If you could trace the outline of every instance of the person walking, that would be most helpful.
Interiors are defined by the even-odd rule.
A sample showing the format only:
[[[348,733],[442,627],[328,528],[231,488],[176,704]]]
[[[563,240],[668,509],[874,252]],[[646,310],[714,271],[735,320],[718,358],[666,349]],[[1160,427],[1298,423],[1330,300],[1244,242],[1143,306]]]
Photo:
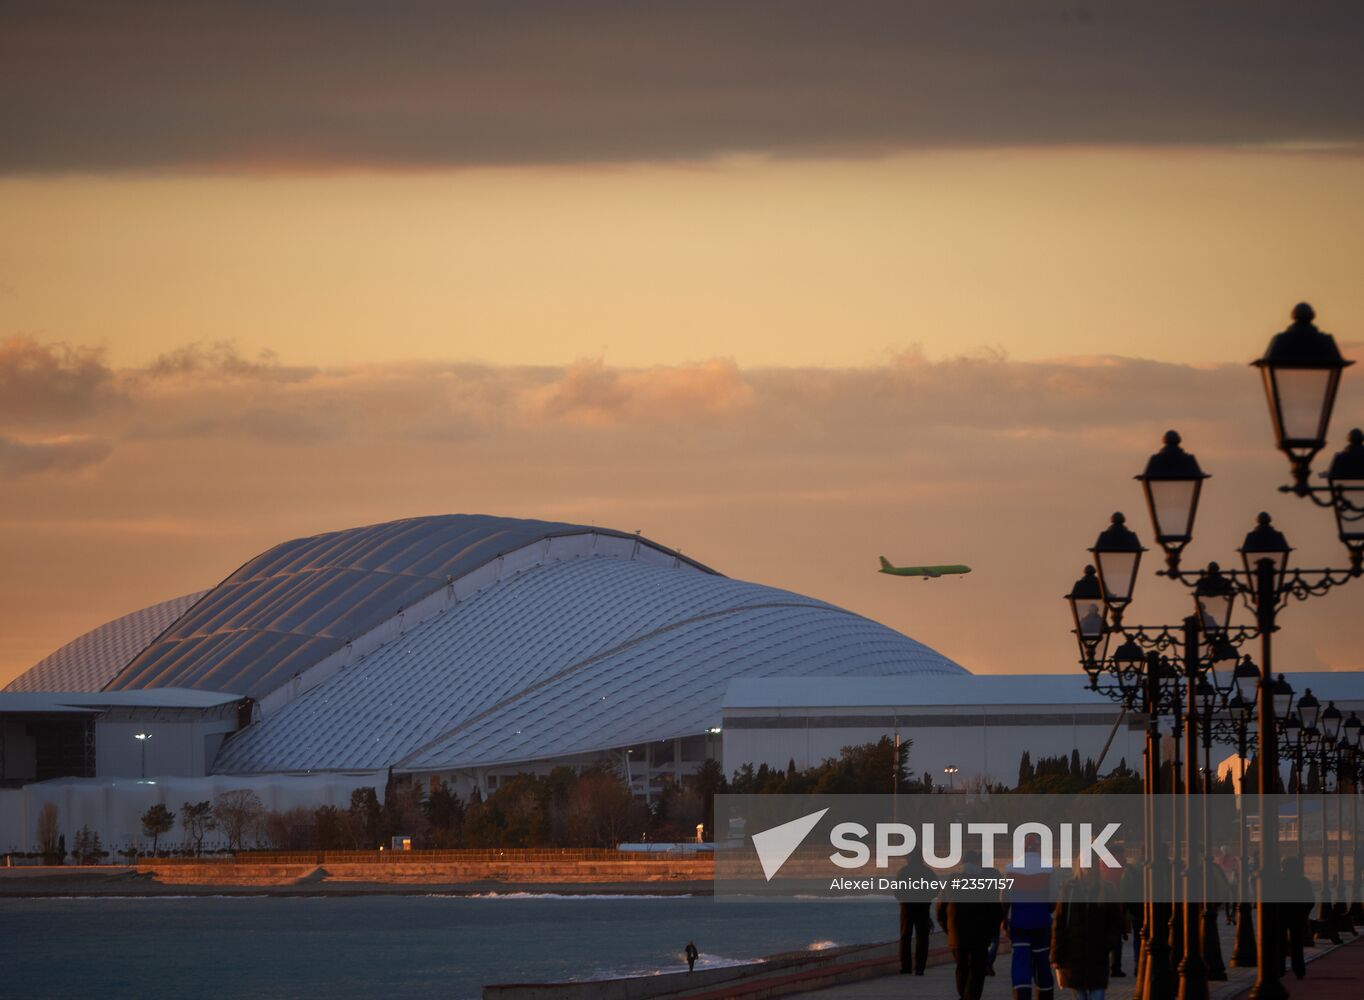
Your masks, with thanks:
[[[1122,913],[1113,887],[1103,878],[1098,865],[1080,870],[1064,887],[1056,911],[1051,955],[1059,973],[1059,985],[1073,990],[1078,1000],[1103,1000],[1110,976],[1109,952],[1115,939],[1121,940]]]
[[[699,952],[693,941],[689,941],[686,946],[684,953],[688,966],[689,973],[694,971],[695,963],[699,956]]]
[[[1286,960],[1290,964],[1296,979],[1303,979],[1306,973],[1304,948],[1308,932],[1308,924],[1314,905],[1315,895],[1311,882],[1304,876],[1302,858],[1296,855],[1284,857],[1281,862],[1281,877],[1277,892],[1282,901],[1277,904],[1282,935],[1280,961],[1281,974]]]
[[[1145,908],[1142,900],[1143,894],[1145,861],[1127,865],[1118,886],[1125,917],[1125,933],[1130,934],[1133,975],[1140,975],[1141,941],[1145,917]]]
[[[948,892],[938,904],[937,922],[946,932],[949,946],[955,962],[955,981],[958,1000],[981,1000],[988,967],[991,937],[996,934],[1003,916],[1003,909],[994,890],[960,890]],[[979,863],[979,854],[966,854],[961,874],[967,878],[985,878]]]
[[[1025,841],[1025,853],[1022,864],[1010,864],[1005,875],[1013,878],[1013,883],[1005,904],[1004,925],[1012,947],[1011,975],[1014,1000],[1033,1000],[1034,987],[1037,1000],[1052,1000],[1055,993],[1050,954],[1055,880],[1050,858],[1044,867],[1040,852],[1040,839],[1030,835]]]
[[[931,902],[924,892],[902,891],[897,893],[899,904],[899,951],[900,973],[923,976],[926,968],[931,928]],[[911,855],[897,875],[899,880],[930,879],[934,874],[916,853]]]
[[[1121,887],[1123,878],[1127,870],[1125,852],[1121,845],[1113,845],[1112,853],[1117,864],[1113,867],[1095,857],[1096,865],[1100,865],[1099,869],[1101,878],[1109,889],[1112,900],[1116,901],[1121,899]],[[1124,944],[1127,934],[1126,910],[1119,904],[1119,921],[1108,945],[1111,964],[1109,971],[1110,978],[1124,978],[1126,974],[1122,967]]]

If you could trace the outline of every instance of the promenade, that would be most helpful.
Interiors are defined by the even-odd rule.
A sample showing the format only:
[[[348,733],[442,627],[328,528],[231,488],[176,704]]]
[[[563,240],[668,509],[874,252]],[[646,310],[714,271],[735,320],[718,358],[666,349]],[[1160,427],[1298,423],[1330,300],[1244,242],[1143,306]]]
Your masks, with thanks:
[[[1364,939],[1346,935],[1342,945],[1318,945],[1307,949],[1308,975],[1302,982],[1297,982],[1290,972],[1284,981],[1290,995],[1313,1000],[1355,1000],[1364,994]],[[937,963],[931,964],[922,978],[896,974],[808,992],[802,995],[851,1000],[957,1000],[953,964],[945,956]],[[1232,1000],[1245,994],[1255,980],[1254,967],[1245,969],[1228,969],[1228,980],[1209,984],[1209,1000]],[[1001,954],[996,963],[996,975],[987,981],[983,1000],[1010,1000],[1009,957]],[[1132,1000],[1133,984],[1130,951],[1125,957],[1126,978],[1111,980],[1104,1000]],[[1234,948],[1233,928],[1222,925],[1223,956],[1229,956]],[[1057,1000],[1067,1000],[1075,995],[1070,990],[1056,990]]]

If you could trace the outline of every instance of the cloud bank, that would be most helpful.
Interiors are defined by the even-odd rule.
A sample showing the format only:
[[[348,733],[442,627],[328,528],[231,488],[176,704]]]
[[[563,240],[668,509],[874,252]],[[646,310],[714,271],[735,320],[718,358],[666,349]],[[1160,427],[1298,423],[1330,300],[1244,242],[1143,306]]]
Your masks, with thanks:
[[[978,670],[1068,670],[1073,661],[1061,597],[1088,558],[1086,549],[1115,509],[1145,524],[1134,475],[1173,425],[1212,474],[1191,559],[1229,560],[1261,507],[1271,510],[1307,565],[1341,562],[1329,516],[1276,493],[1287,465],[1273,450],[1256,372],[1242,364],[1199,367],[1117,357],[1017,361],[995,351],[938,360],[910,350],[864,368],[743,368],[726,359],[631,370],[590,358],[562,368],[414,362],[344,367],[284,366],[268,354],[247,358],[226,344],[188,345],[135,369],[112,368],[98,351],[18,340],[0,344],[0,383],[13,387],[0,418],[0,544],[23,572],[0,577],[0,676],[20,670],[82,630],[147,603],[210,585],[256,553],[285,538],[424,513],[483,512],[636,528],[732,575],[822,597],[902,629]],[[1346,593],[1293,609],[1282,643],[1283,663],[1361,668],[1361,616],[1346,613],[1358,596]],[[912,587],[874,573],[876,555],[909,562],[966,562],[977,570],[961,580]],[[1141,618],[1176,621],[1188,611],[1182,589],[1154,579],[1143,583]],[[1364,420],[1364,397],[1348,375],[1338,407],[1335,438]]]
[[[0,171],[418,169],[492,165],[696,160],[741,153],[783,156],[841,156],[933,147],[1081,144],[1268,144],[1291,148],[1357,148],[1364,140],[1364,112],[1354,96],[1364,90],[1364,10],[1348,0],[1288,5],[1260,0],[1198,4],[985,0],[938,3],[703,0],[669,4],[541,0],[523,3],[207,3],[136,0],[122,4],[17,2],[0,11]]]

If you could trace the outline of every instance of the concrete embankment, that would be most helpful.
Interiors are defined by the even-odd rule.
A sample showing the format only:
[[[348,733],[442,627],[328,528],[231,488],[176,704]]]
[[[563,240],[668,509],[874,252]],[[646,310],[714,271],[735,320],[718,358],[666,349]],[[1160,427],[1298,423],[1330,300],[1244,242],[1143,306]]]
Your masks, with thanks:
[[[139,873],[148,873],[164,884],[289,885],[321,868],[328,883],[451,884],[483,883],[490,882],[553,884],[702,882],[713,879],[713,864],[709,859],[587,860],[523,860],[512,858],[494,861],[429,860],[370,862],[332,861],[324,858],[320,865],[316,860],[302,863],[263,863],[248,861],[216,861],[194,864],[147,861],[136,866]]]
[[[691,1000],[719,1000],[723,998],[744,998],[750,1000],[783,996],[899,973],[898,953],[894,942],[783,954],[750,964],[664,974],[577,982],[526,984],[503,984],[484,986],[482,1000],[658,1000],[680,998]],[[947,961],[947,949],[939,946],[930,952],[930,965]]]

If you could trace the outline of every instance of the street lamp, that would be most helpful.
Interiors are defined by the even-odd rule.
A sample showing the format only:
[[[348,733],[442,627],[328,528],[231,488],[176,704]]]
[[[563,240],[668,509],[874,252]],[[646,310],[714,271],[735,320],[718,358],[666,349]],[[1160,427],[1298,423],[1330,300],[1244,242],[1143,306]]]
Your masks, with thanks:
[[[954,777],[959,772],[959,768],[956,765],[950,764],[943,768],[943,773],[947,775],[949,780],[949,790],[954,790]]]
[[[1142,554],[1145,550],[1134,532],[1126,527],[1124,514],[1117,512],[1112,515],[1110,525],[1101,533],[1090,551],[1094,557],[1103,600],[1113,617],[1114,624],[1120,624],[1123,610],[1131,601]]]
[[[1191,540],[1203,482],[1209,476],[1201,470],[1194,456],[1182,450],[1180,434],[1171,429],[1164,436],[1164,447],[1150,458],[1143,473],[1136,477],[1142,484],[1157,543],[1164,549],[1169,569],[1177,569],[1182,550]]]
[[[1262,373],[1278,448],[1289,458],[1295,482],[1292,490],[1302,496],[1309,493],[1308,477],[1312,460],[1324,445],[1341,374],[1353,362],[1343,359],[1332,335],[1320,331],[1314,324],[1315,312],[1308,303],[1299,303],[1292,311],[1293,324],[1272,338],[1263,357],[1253,363]]]
[[[1106,631],[1106,605],[1103,588],[1093,565],[1087,565],[1081,578],[1076,581],[1066,598],[1070,605],[1083,660],[1092,664],[1099,644],[1104,638]]]
[[[1319,701],[1313,694],[1311,688],[1307,688],[1302,696],[1297,701],[1297,714],[1301,722],[1301,726],[1304,732],[1311,730],[1315,735],[1317,721],[1321,711]]]
[[[1261,589],[1267,588],[1273,592],[1269,597],[1274,598],[1282,592],[1290,554],[1293,550],[1288,544],[1284,535],[1273,526],[1269,513],[1261,512],[1256,519],[1256,527],[1247,534],[1240,549],[1247,578],[1258,581],[1258,573],[1272,574],[1265,583],[1261,583]],[[1266,566],[1265,570],[1260,570],[1262,565]]]
[[[1211,562],[1195,586],[1194,595],[1200,625],[1210,640],[1215,640],[1229,627],[1231,615],[1238,595],[1234,583],[1222,574],[1219,563]]]
[[[140,744],[141,770],[140,778],[145,781],[146,773],[146,751],[147,741],[152,738],[151,733],[139,732],[133,736]]]
[[[1259,811],[1261,820],[1257,974],[1251,1000],[1286,1000],[1278,959],[1281,927],[1267,895],[1266,880],[1277,876],[1279,865],[1277,824],[1269,820],[1271,797],[1277,792],[1280,736],[1294,737],[1283,752],[1300,751],[1302,738],[1313,734],[1320,709],[1309,699],[1302,710],[1310,719],[1291,716],[1293,693],[1280,674],[1276,682],[1272,652],[1278,614],[1290,596],[1301,600],[1321,595],[1364,574],[1364,510],[1357,502],[1364,493],[1364,436],[1353,434],[1322,488],[1309,485],[1311,462],[1324,446],[1341,374],[1350,363],[1341,357],[1333,338],[1315,328],[1312,307],[1300,303],[1293,311],[1293,325],[1273,338],[1263,357],[1253,363],[1261,369],[1278,446],[1290,459],[1294,483],[1280,489],[1334,508],[1339,535],[1350,553],[1350,569],[1289,569],[1290,545],[1264,512],[1239,548],[1243,569],[1180,570],[1180,558],[1191,537],[1205,475],[1172,431],[1139,477],[1156,537],[1167,558],[1163,575],[1193,589],[1197,612],[1185,622],[1185,677],[1188,695],[1188,742],[1193,753],[1198,694],[1197,675],[1251,636],[1260,639],[1259,677],[1240,667],[1233,677],[1242,705],[1256,705]],[[1106,630],[1132,637],[1121,621],[1131,599],[1143,546],[1117,513],[1092,548],[1100,598],[1109,617],[1107,630],[1082,624],[1078,601],[1072,601],[1072,611],[1092,688],[1101,669],[1114,669],[1111,661],[1096,657]],[[1198,961],[1187,976],[1181,968],[1181,999],[1207,996]],[[1236,597],[1243,598],[1256,614],[1253,628],[1231,629],[1229,616]],[[1178,643],[1174,628],[1164,628],[1163,649]],[[1167,1000],[1167,991],[1147,989],[1143,1000]],[[1200,631],[1212,652],[1204,654],[1195,647]],[[1149,677],[1159,658],[1153,652],[1146,668]],[[1282,735],[1277,720],[1285,719]]]

